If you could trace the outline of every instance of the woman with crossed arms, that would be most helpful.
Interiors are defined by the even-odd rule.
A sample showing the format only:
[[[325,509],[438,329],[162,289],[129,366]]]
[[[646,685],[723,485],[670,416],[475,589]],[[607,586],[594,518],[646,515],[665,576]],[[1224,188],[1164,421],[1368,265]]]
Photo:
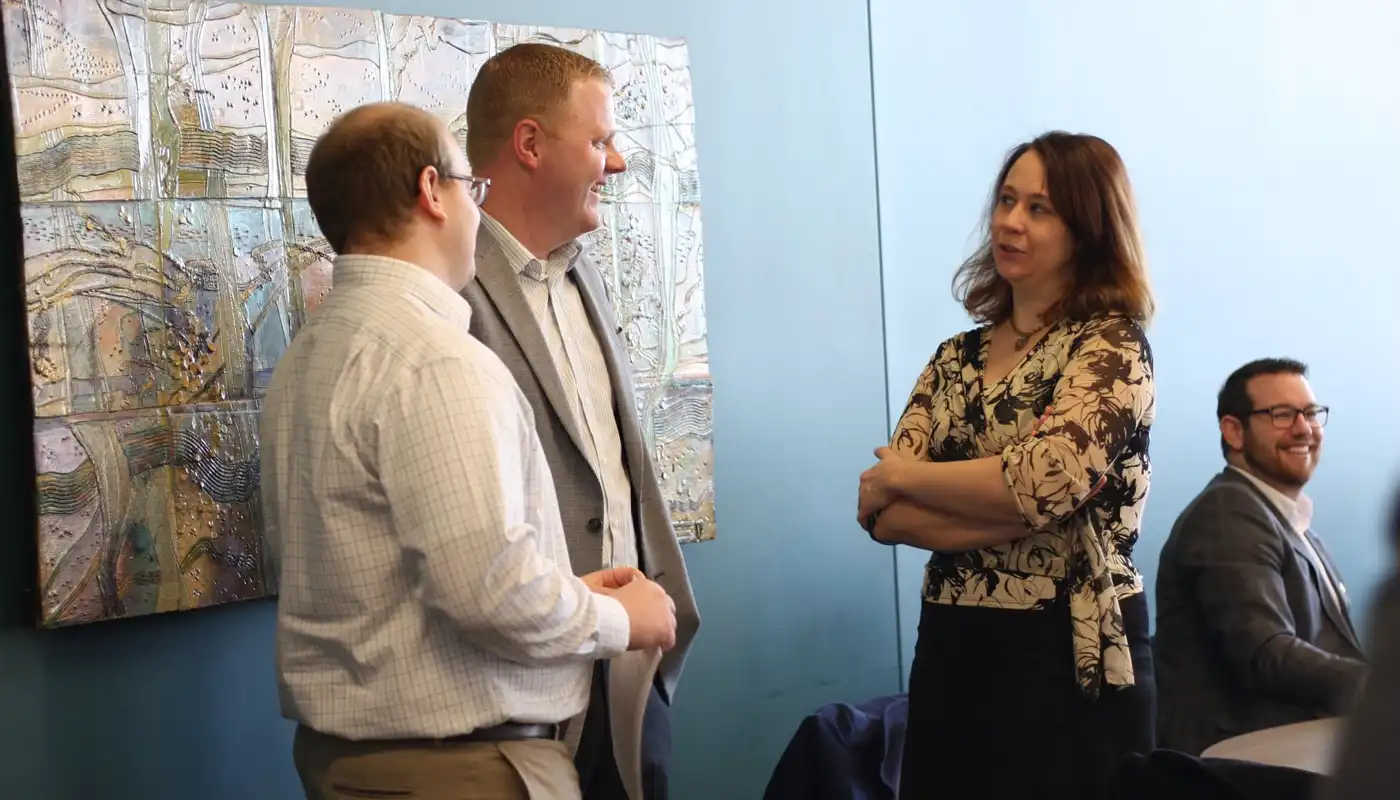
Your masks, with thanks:
[[[1154,404],[1152,356],[1143,328],[1154,310],[1130,185],[1121,159],[1107,141],[1052,131],[1012,150],[997,177],[982,247],[956,272],[955,293],[978,326],[942,342],[918,380],[889,446],[875,451],[880,461],[861,476],[858,517],[876,541],[929,550],[918,637],[908,688],[910,706],[899,793],[906,800],[939,797],[1097,797],[1107,789],[1120,755],[1153,747],[1154,688],[1143,582],[1131,559],[1149,486],[1148,436]]]

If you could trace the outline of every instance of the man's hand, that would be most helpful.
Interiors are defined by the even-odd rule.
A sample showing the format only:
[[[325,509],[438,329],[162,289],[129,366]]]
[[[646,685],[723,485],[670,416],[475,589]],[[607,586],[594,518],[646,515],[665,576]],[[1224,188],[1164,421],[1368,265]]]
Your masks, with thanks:
[[[624,585],[608,593],[622,604],[628,615],[630,627],[629,650],[638,650],[657,647],[667,651],[676,644],[676,623],[674,602],[661,586],[638,573]]]
[[[613,567],[581,576],[581,580],[587,585],[592,592],[610,595],[615,591],[637,579],[644,578],[644,574],[639,570],[631,567]]]

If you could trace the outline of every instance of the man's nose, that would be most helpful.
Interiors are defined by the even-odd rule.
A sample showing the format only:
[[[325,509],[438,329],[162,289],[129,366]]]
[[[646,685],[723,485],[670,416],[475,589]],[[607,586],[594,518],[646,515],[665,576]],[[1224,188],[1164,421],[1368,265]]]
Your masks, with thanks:
[[[1309,422],[1304,412],[1297,412],[1294,416],[1291,428],[1293,433],[1300,436],[1306,436],[1312,432],[1312,423]]]
[[[627,164],[623,155],[614,148],[609,146],[605,169],[608,174],[615,174],[623,172],[627,170]]]

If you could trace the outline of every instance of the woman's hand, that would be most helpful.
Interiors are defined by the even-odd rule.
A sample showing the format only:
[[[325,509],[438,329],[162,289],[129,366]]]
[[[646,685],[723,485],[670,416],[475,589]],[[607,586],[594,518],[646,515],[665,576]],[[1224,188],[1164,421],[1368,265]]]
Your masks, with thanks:
[[[897,499],[898,495],[894,488],[900,481],[900,475],[914,463],[910,457],[886,446],[875,449],[875,456],[880,460],[860,476],[857,520],[862,527],[867,527],[871,517],[881,512]]]

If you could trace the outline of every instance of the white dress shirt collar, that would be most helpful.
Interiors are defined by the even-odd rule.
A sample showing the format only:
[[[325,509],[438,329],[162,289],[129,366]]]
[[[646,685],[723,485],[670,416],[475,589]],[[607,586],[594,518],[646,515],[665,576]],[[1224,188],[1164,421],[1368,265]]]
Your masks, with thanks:
[[[461,295],[437,276],[424,268],[412,263],[388,257],[363,254],[337,255],[333,265],[333,286],[347,289],[359,286],[375,286],[391,290],[398,289],[418,299],[434,312],[464,330],[470,330],[471,307]]]
[[[502,224],[484,210],[481,215],[482,224],[499,243],[508,262],[516,273],[542,281],[547,281],[552,271],[562,275],[571,269],[582,248],[578,241],[571,241],[551,252],[544,263],[536,257]]]
[[[1254,485],[1271,501],[1297,533],[1304,536],[1310,528],[1313,509],[1312,500],[1300,492],[1296,500],[1275,488],[1245,469],[1234,465],[1229,466],[1247,479]]]

